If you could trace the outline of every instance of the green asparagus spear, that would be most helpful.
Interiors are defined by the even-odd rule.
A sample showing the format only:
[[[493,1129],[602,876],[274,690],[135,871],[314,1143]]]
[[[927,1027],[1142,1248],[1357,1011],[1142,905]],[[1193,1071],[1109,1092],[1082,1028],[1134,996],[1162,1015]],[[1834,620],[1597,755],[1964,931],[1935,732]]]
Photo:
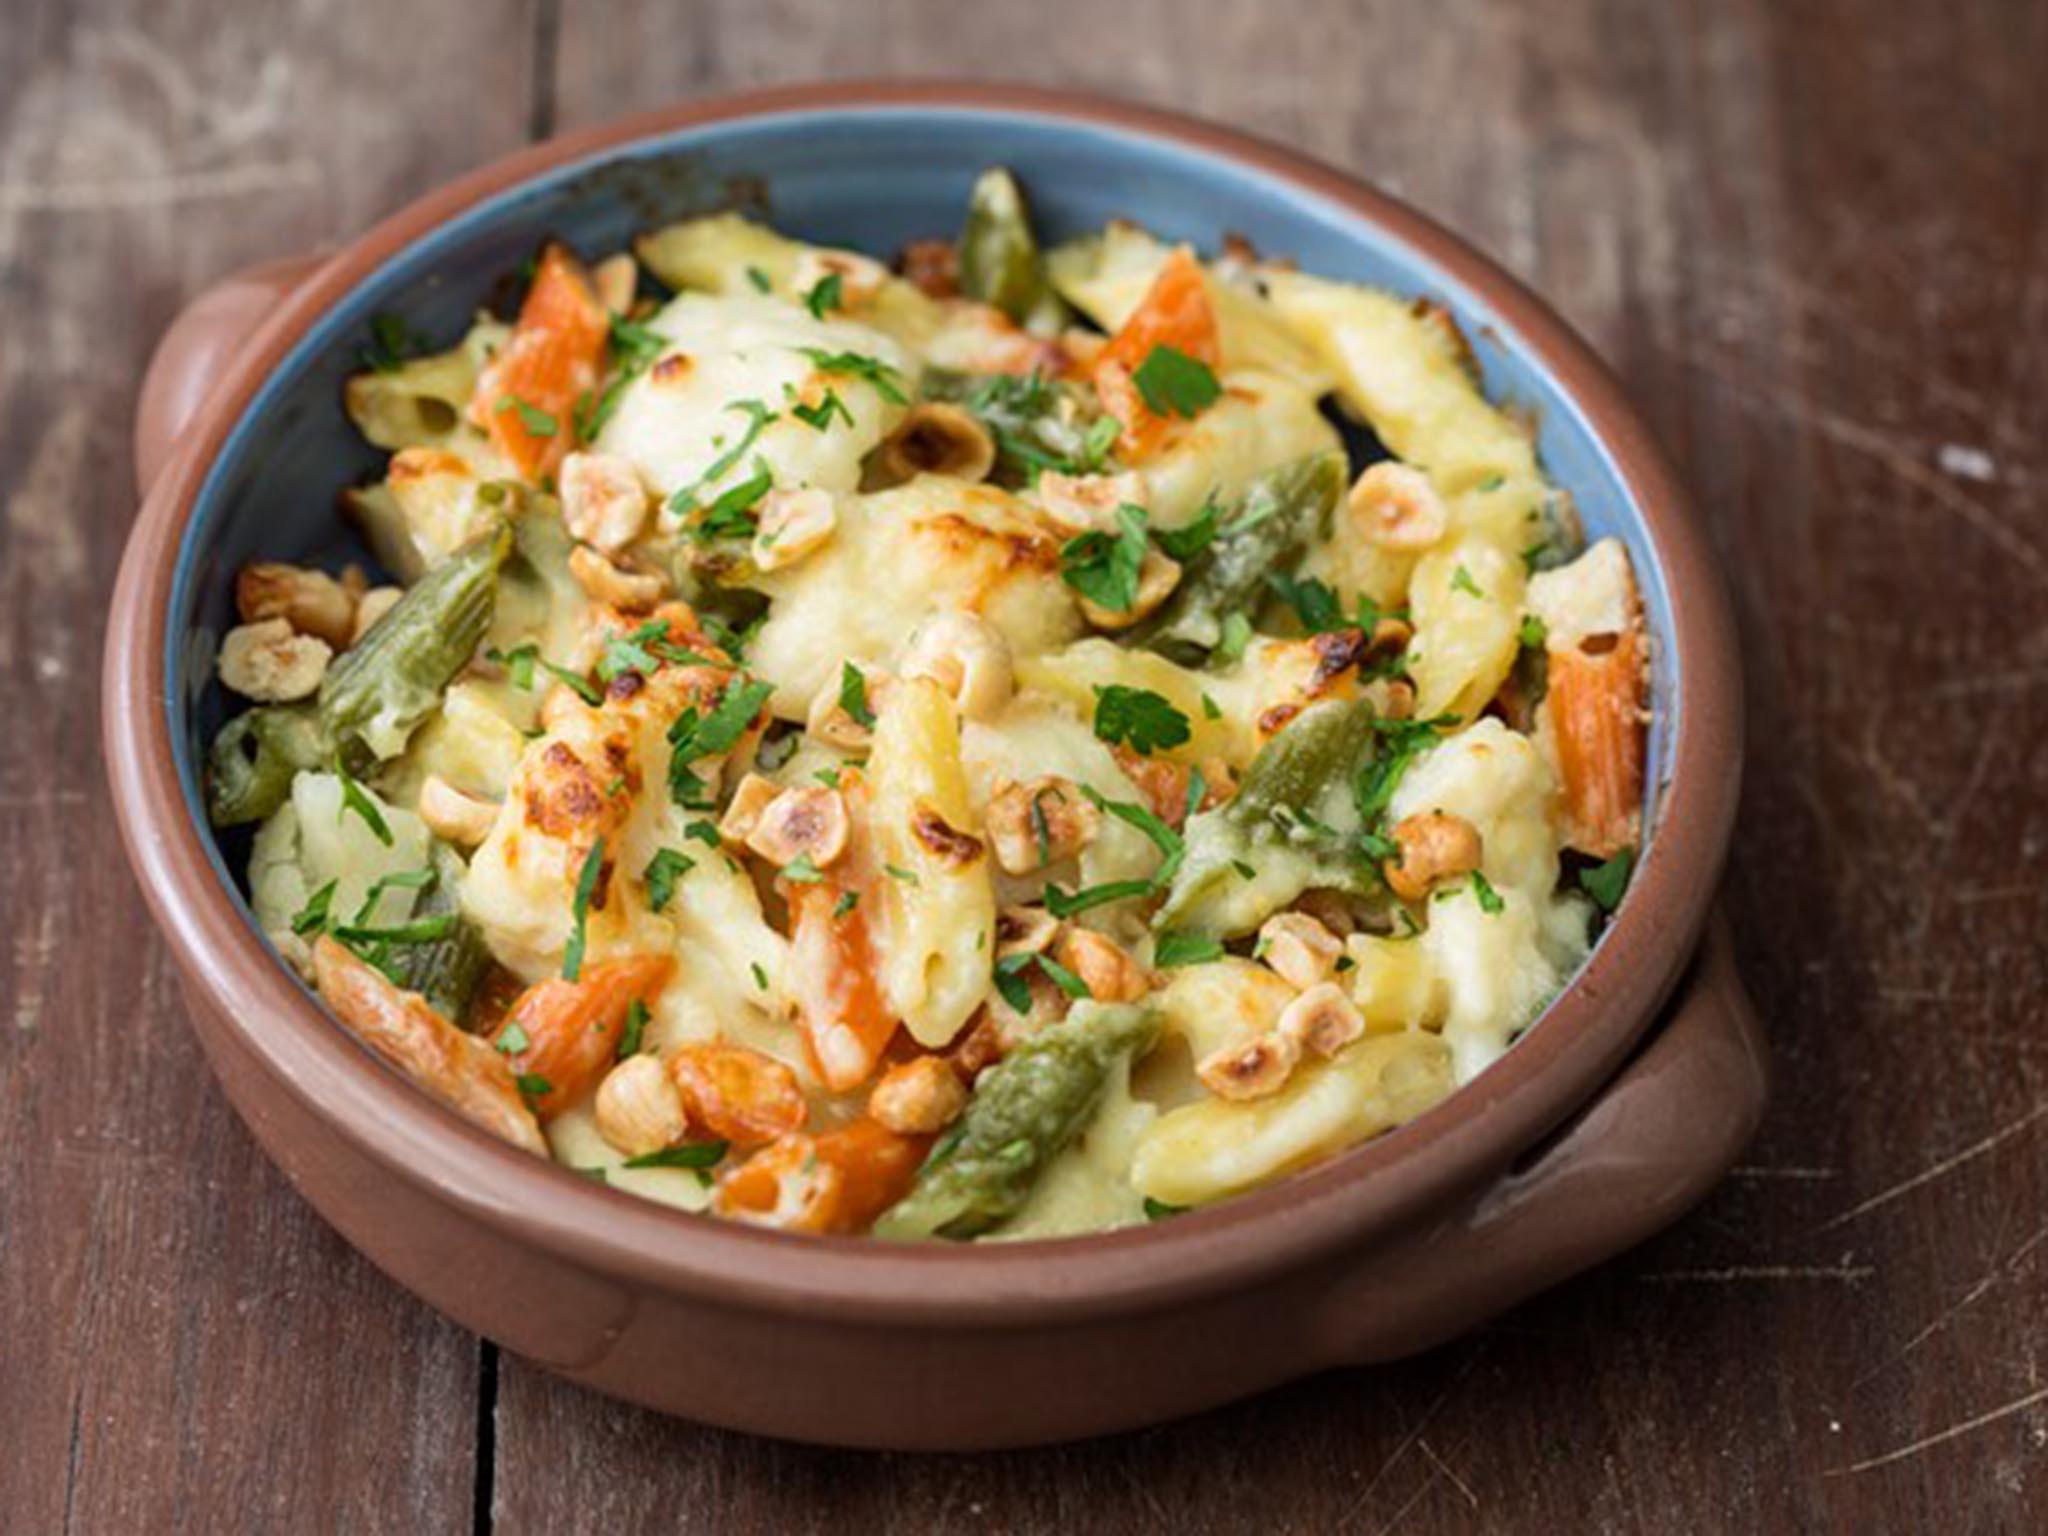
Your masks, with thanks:
[[[1114,1072],[1151,1043],[1159,1026],[1156,1014],[1136,1007],[1081,1002],[1060,1022],[1038,1031],[982,1076],[961,1120],[928,1158],[909,1194],[881,1217],[874,1230],[880,1236],[900,1239],[973,1237],[1016,1215],[1049,1162],[1091,1121]]]
[[[414,921],[452,913],[456,921],[444,936],[394,950],[395,979],[405,988],[421,994],[444,1017],[460,1026],[492,957],[478,929],[460,914],[460,884],[465,872],[459,858],[444,844],[435,842],[431,857],[436,879],[421,895],[411,915]]]
[[[1347,464],[1341,453],[1313,455],[1278,467],[1252,482],[1236,512],[1224,520],[1215,538],[1186,562],[1180,584],[1156,613],[1127,633],[1126,642],[1153,649],[1184,665],[1201,665],[1221,641],[1224,619],[1253,606],[1268,573],[1293,568],[1312,539],[1326,530],[1345,487]]]
[[[1190,819],[1184,832],[1184,855],[1153,922],[1157,929],[1191,932],[1219,938],[1247,932],[1310,888],[1333,888],[1365,893],[1381,888],[1374,867],[1360,841],[1359,811],[1354,788],[1379,757],[1380,737],[1372,704],[1362,700],[1325,702],[1308,708],[1267,743],[1249,768],[1235,797]]]
[[[217,734],[207,757],[206,794],[209,819],[217,828],[259,821],[271,815],[289,796],[292,780],[299,771],[319,767],[331,753],[331,743],[316,709],[311,704],[260,706],[232,719]]]
[[[335,660],[324,678],[319,695],[319,713],[338,751],[352,769],[399,754],[414,728],[439,705],[444,688],[470,659],[488,627],[494,610],[497,575],[512,546],[512,532],[502,523],[422,576],[369,632]]]
[[[959,241],[960,285],[966,295],[999,308],[1019,324],[1041,334],[1050,334],[1066,322],[1067,308],[1050,287],[1021,189],[1009,170],[994,167],[982,174],[971,191],[965,225]]]

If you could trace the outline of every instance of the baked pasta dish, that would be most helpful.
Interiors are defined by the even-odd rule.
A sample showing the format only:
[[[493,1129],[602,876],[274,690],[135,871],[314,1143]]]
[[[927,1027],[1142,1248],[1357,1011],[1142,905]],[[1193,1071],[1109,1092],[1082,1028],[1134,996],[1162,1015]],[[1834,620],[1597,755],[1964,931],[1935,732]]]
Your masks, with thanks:
[[[790,1231],[949,1240],[1059,1236],[1160,1219],[1276,1180],[1412,1119],[1500,1058],[1577,966],[1630,876],[1645,798],[1646,641],[1628,555],[1612,539],[1585,545],[1523,422],[1484,397],[1474,357],[1441,307],[1302,273],[1233,239],[1209,256],[1125,224],[1046,250],[1009,172],[976,182],[959,233],[880,259],[802,243],[733,213],[648,232],[625,254],[538,250],[510,317],[485,313],[447,350],[426,351],[396,318],[373,324],[345,408],[387,463],[340,501],[382,576],[263,562],[241,570],[217,674],[245,701],[209,750],[206,796],[215,825],[252,827],[247,886],[258,923],[346,1029],[475,1126],[596,1181],[680,1207]]]

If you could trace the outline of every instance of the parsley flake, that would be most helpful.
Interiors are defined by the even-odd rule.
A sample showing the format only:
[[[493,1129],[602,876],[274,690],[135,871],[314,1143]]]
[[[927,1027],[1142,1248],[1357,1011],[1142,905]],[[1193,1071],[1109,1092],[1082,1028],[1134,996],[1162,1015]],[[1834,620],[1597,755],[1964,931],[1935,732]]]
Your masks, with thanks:
[[[1207,962],[1221,958],[1226,951],[1220,941],[1211,936],[1173,931],[1159,933],[1155,945],[1153,964],[1162,969]]]
[[[588,911],[596,890],[603,865],[604,839],[600,836],[593,843],[579,872],[572,902],[573,925],[570,939],[564,953],[562,977],[572,982],[579,980],[586,944]]]
[[[621,1166],[629,1169],[666,1168],[704,1170],[715,1166],[728,1152],[728,1143],[722,1140],[698,1143],[686,1143],[627,1158]]]
[[[384,847],[394,846],[394,834],[378,806],[346,768],[337,764],[336,769],[342,788],[342,802],[337,818],[338,823],[352,812],[360,818]]]
[[[838,698],[839,706],[855,723],[864,728],[871,729],[876,725],[876,716],[869,703],[865,675],[849,661],[843,661]]]
[[[499,413],[515,411],[524,430],[529,436],[540,438],[552,438],[559,432],[559,422],[553,414],[532,405],[515,395],[508,394],[501,397],[494,408]]]
[[[1127,503],[1116,510],[1119,531],[1114,535],[1098,530],[1084,533],[1064,543],[1060,552],[1062,579],[1085,599],[1099,607],[1115,613],[1127,613],[1136,601],[1147,542],[1145,510]]]
[[[639,1053],[642,1048],[646,1027],[650,1020],[649,1010],[643,1001],[636,998],[629,1003],[624,1026],[616,1051],[617,1058],[623,1060]]]
[[[826,319],[829,311],[843,308],[843,276],[837,272],[828,272],[804,297],[804,305],[816,319]]]
[[[1619,905],[1631,876],[1635,855],[1633,848],[1624,848],[1608,860],[1580,872],[1579,883],[1603,912],[1612,913]]]
[[[830,375],[858,378],[868,383],[886,400],[899,405],[908,405],[909,399],[902,386],[901,373],[891,365],[875,357],[849,351],[834,353],[815,347],[800,348],[820,372]]]
[[[1163,342],[1155,346],[1131,376],[1147,408],[1159,416],[1177,415],[1191,419],[1214,402],[1222,392],[1214,371],[1197,359]]]
[[[1124,743],[1140,755],[1149,755],[1155,750],[1180,746],[1191,739],[1190,719],[1164,697],[1149,690],[1112,684],[1097,685],[1093,733],[1108,744]]]
[[[665,847],[658,850],[645,868],[643,877],[647,885],[650,910],[658,914],[669,904],[682,877],[695,867],[695,862],[677,850]]]

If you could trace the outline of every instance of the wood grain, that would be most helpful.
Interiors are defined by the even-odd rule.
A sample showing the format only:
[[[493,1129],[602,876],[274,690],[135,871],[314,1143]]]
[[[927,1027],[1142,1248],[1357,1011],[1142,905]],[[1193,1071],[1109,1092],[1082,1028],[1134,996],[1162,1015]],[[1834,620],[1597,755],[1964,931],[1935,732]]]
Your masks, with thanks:
[[[100,616],[134,503],[127,449],[133,394],[154,339],[195,289],[236,266],[343,236],[427,182],[518,144],[527,130],[529,20],[515,5],[468,5],[459,27],[427,23],[414,5],[353,0],[347,9],[310,4],[245,6],[229,26],[211,5],[8,5],[0,23],[0,695],[9,729],[0,754],[0,841],[9,851],[0,1035],[0,1480],[6,1530],[81,1531],[445,1528],[469,1523],[474,1502],[479,1344],[396,1290],[312,1216],[261,1157],[216,1091],[181,1020],[169,963],[123,870],[95,744]],[[368,91],[373,79],[413,101],[400,129]],[[494,13],[510,46],[481,57],[472,44]]]
[[[2048,1296],[2048,608],[2048,92],[2048,9],[2024,0],[1674,4],[1161,0],[964,7],[933,0],[614,0],[437,8],[376,4],[190,8],[128,5],[12,8],[0,23],[0,680],[13,730],[0,746],[0,823],[15,853],[0,971],[0,1144],[18,1150],[0,1188],[0,1481],[23,1529],[464,1523],[531,1529],[1151,1531],[2030,1531],[2048,1515],[2048,1405],[2040,1321]],[[1617,366],[1682,464],[1725,560],[1748,644],[1750,756],[1727,901],[1780,1057],[1778,1098],[1748,1162],[1687,1223],[1422,1361],[1322,1378],[1175,1427],[1059,1450],[973,1458],[866,1457],[774,1445],[655,1419],[479,1351],[359,1262],[283,1189],[209,1087],[112,842],[91,738],[97,615],[128,514],[124,415],[149,341],[184,295],[232,264],[336,234],[523,137],[734,84],[876,72],[1001,76],[1092,87],[1208,114],[1293,143],[1390,186],[1489,249],[1551,297]]]

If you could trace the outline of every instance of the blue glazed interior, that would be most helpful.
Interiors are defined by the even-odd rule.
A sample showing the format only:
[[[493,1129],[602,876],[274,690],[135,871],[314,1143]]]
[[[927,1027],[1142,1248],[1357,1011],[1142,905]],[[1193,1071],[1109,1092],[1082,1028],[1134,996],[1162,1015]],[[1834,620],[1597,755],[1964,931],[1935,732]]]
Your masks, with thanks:
[[[562,237],[587,254],[616,249],[657,223],[738,203],[764,213],[789,234],[888,256],[910,239],[954,232],[973,176],[990,163],[1010,165],[1026,183],[1041,230],[1055,241],[1123,217],[1211,250],[1227,230],[1245,234],[1262,252],[1294,258],[1304,270],[1439,300],[1457,317],[1480,359],[1489,396],[1532,408],[1547,472],[1573,496],[1589,537],[1618,535],[1632,554],[1655,644],[1650,784],[1661,784],[1677,724],[1678,687],[1666,575],[1616,463],[1574,402],[1494,307],[1420,254],[1341,206],[1248,168],[1139,132],[1002,110],[892,107],[783,114],[678,131],[570,164],[477,206],[389,260],[312,327],[255,395],[205,479],[180,548],[169,613],[167,705],[188,805],[205,827],[199,775],[205,746],[227,712],[211,668],[219,636],[233,621],[233,575],[251,559],[361,560],[336,512],[336,491],[371,476],[382,457],[357,437],[339,402],[374,314],[393,313],[436,345],[452,343],[546,236]],[[240,904],[240,887],[218,845],[209,845],[218,875]]]

